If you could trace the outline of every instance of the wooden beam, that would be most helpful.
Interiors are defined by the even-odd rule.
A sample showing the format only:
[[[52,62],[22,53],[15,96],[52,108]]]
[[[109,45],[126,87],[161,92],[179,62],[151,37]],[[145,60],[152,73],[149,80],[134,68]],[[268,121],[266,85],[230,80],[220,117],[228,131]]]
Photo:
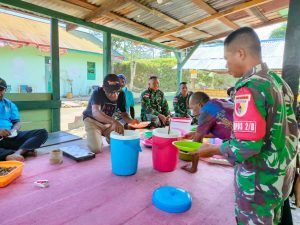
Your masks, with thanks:
[[[92,10],[93,11],[97,10],[98,7],[97,6],[82,0],[64,0],[64,1],[75,5],[80,6],[86,9]]]
[[[276,19],[273,20],[270,20],[267,22],[257,24],[251,27],[255,29],[275,24],[280,23],[287,21],[287,19],[286,17],[282,18],[284,17]],[[233,31],[228,31],[230,32],[225,32],[214,36],[209,38],[203,39],[203,42],[208,42],[222,38],[227,36]],[[196,44],[196,42],[194,42],[191,44],[183,45],[177,48],[181,49],[184,49],[192,46]]]
[[[264,4],[271,1],[272,0],[251,0],[253,1],[246,2],[235,6],[229,9],[225,10],[221,12],[218,12],[207,17],[196,21],[171,30],[155,36],[154,37],[150,39],[153,40],[169,35],[180,32],[187,29],[192,28],[201,24],[209,22],[215,19],[218,19],[225,16],[238,12],[245,10],[249,8],[254,7],[259,5]]]
[[[132,20],[129,19],[125,17],[123,17],[113,12],[110,12],[105,15],[108,16],[110,18],[124,22],[132,25],[143,30],[154,34],[158,34],[163,33],[159,31],[141,24]],[[172,40],[178,42],[188,44],[192,42],[190,42],[180,38],[169,35],[169,36],[166,37]]]
[[[177,26],[182,26],[183,24],[183,23],[157,10],[149,7],[141,3],[136,1],[137,0],[131,0],[130,2],[139,8],[140,8],[154,15],[155,16],[159,17]]]
[[[193,3],[197,5],[200,9],[205,11],[206,12],[211,15],[217,13],[218,11],[216,10],[207,3],[202,0],[193,0]],[[239,26],[225,17],[221,18],[219,18],[219,22],[220,21],[229,27],[233,29],[238,29],[239,27]]]
[[[266,18],[262,12],[256,7],[254,7],[247,10],[251,15],[253,15],[258,18],[261,22],[265,22],[269,21],[268,18]]]
[[[94,19],[106,14],[107,13],[129,2],[129,0],[104,0],[101,5],[102,6],[98,7],[95,9],[90,13],[84,17],[84,20],[88,22],[92,21]],[[67,30],[68,31],[76,29],[79,26],[73,24],[67,25],[66,31]],[[68,0],[68,2],[73,2],[73,1],[78,3],[78,1],[80,5],[84,5],[83,4],[79,2],[82,2],[78,0]],[[84,4],[85,6],[87,5],[85,4]],[[92,7],[90,6],[89,6],[90,8]]]
[[[155,16],[157,16],[165,20],[166,21],[171,23],[177,26],[184,26],[185,24],[157,10],[149,7],[140,3],[135,0],[130,0],[131,3],[140,8],[150,13]],[[195,28],[191,28],[191,29],[195,34],[202,35],[211,36],[211,35],[205,32],[199,30]]]
[[[109,12],[104,15],[115,20],[118,20],[132,25],[145,31],[155,35],[158,34],[163,33],[159,31],[134,21],[125,17],[121,16],[116,13],[112,12]],[[65,0],[68,2],[81,7],[86,8],[84,9],[96,10],[98,7],[92,4],[85,2],[84,2],[81,0]],[[185,44],[190,44],[191,42],[185,40],[177,37],[172,36],[168,36],[166,37],[172,40]],[[67,25],[67,31],[70,28],[76,27],[76,25],[70,24]]]
[[[57,101],[61,100],[60,99],[60,70],[59,65],[60,67],[59,58],[59,37],[58,20],[53,18],[51,18],[51,26],[50,24],[51,30],[51,60],[52,80],[52,100]],[[60,108],[55,108],[57,109],[52,109],[51,130],[52,132],[61,130],[60,129]]]

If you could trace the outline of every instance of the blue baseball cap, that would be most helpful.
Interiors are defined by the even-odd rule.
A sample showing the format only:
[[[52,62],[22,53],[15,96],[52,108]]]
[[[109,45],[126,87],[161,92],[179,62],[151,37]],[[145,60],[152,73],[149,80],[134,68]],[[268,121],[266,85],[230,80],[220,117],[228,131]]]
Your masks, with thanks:
[[[127,82],[127,80],[124,74],[118,74],[118,78],[120,78],[124,80],[126,84]]]

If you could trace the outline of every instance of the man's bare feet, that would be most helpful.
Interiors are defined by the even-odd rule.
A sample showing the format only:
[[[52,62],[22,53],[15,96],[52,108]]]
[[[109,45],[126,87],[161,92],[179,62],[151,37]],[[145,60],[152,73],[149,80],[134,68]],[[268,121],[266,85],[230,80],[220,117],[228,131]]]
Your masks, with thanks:
[[[36,157],[37,155],[37,151],[35,150],[22,150],[21,155],[24,157]]]
[[[9,155],[6,157],[6,161],[17,161],[24,162],[24,157],[18,153],[14,153],[14,154]]]
[[[193,156],[192,161],[192,162],[181,167],[181,169],[185,170],[186,171],[191,173],[195,173],[197,172],[197,168],[199,160],[199,156],[197,155],[191,155]]]

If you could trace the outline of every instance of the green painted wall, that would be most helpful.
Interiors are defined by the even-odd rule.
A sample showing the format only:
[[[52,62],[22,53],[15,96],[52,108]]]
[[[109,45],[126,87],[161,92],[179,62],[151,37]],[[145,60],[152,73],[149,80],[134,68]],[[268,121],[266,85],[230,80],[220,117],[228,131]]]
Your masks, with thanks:
[[[44,93],[48,92],[45,68],[45,57],[50,55],[48,53],[44,53],[33,47],[25,47],[14,49],[9,47],[0,48],[0,77],[6,80],[9,85],[11,85],[11,92],[15,93],[19,93],[19,85],[27,85],[32,87],[34,93]],[[67,53],[60,55],[60,72],[61,96],[65,96],[70,90],[70,86],[67,81],[67,79],[73,79],[73,95],[85,95],[89,94],[89,91],[92,86],[101,84],[103,79],[103,57],[99,54],[70,50]],[[96,80],[87,80],[87,62],[96,62]]]
[[[11,85],[11,92],[15,92],[17,93],[20,91],[18,89],[19,85],[27,85],[32,86],[34,92],[38,92],[42,93],[46,92],[45,73],[45,54],[41,53],[38,49],[30,47],[26,47],[15,49],[9,47],[0,48],[0,66],[1,70],[0,73],[0,77],[6,80],[9,85]]]
[[[70,52],[66,54],[60,55],[60,71],[61,95],[64,96],[70,91],[70,87],[66,80],[68,78],[73,80],[72,87],[73,85],[73,95],[78,96],[88,95],[90,88],[94,85],[98,85],[102,84],[103,78],[103,59],[102,55],[90,54],[85,53],[81,52]],[[87,80],[87,62],[95,62],[96,70],[96,80]]]
[[[51,109],[42,109],[24,110],[21,108],[19,108],[21,120],[21,130],[27,130],[44,128],[47,129],[50,133],[51,129]],[[25,102],[38,101],[47,101],[51,100],[51,94],[43,93],[45,94],[38,94],[32,93],[26,94],[8,93],[4,96],[14,102],[19,102],[21,101],[27,103]]]

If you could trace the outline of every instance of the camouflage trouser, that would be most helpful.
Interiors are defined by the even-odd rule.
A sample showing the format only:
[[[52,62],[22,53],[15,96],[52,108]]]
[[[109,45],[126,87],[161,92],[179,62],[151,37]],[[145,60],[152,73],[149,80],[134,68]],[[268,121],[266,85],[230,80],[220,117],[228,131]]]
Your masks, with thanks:
[[[149,126],[151,128],[153,128],[164,127],[165,125],[163,125],[159,118],[157,118],[159,117],[152,114],[146,114],[147,120],[148,121],[150,121],[151,122]],[[169,124],[165,124],[167,125]]]
[[[236,220],[238,225],[276,225],[280,223],[283,205],[282,205],[279,201],[277,205],[265,205],[259,204],[256,202],[245,199],[242,199],[236,198],[235,208],[235,212]]]

